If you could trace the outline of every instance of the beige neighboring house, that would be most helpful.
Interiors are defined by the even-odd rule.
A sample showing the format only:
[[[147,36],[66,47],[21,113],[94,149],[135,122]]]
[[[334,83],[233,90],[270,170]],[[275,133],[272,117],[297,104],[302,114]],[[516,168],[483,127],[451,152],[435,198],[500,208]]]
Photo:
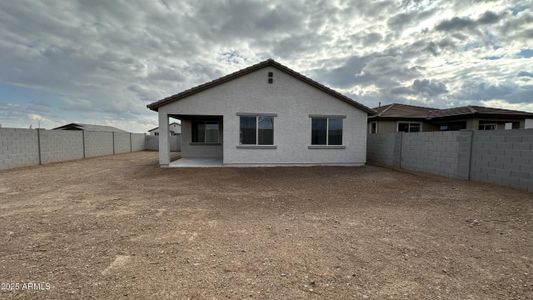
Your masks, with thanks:
[[[172,137],[181,133],[181,124],[177,123],[178,122],[174,122],[169,124],[169,133]],[[149,135],[156,136],[160,135],[159,134],[159,127],[158,127],[148,130]]]
[[[362,166],[366,161],[367,116],[375,113],[375,111],[273,60],[270,59],[148,105],[149,109],[158,112],[159,122],[159,160],[161,166],[177,166],[187,160],[205,161],[209,160],[210,164],[229,166],[324,165]],[[181,142],[181,158],[175,162],[170,162],[168,130],[170,117],[180,120],[182,125]]]
[[[374,108],[377,114],[368,118],[368,127],[369,133],[411,132],[432,131],[450,131],[466,129],[481,130],[512,129],[517,129],[530,128],[533,123],[533,113],[511,110],[477,106],[468,106],[445,109],[439,109],[394,103]]]

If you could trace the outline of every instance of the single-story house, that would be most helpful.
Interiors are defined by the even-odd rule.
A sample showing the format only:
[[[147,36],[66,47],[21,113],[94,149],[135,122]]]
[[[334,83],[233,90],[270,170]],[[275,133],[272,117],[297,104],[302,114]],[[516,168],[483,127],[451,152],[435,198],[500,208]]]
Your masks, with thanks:
[[[172,137],[181,133],[181,124],[177,123],[178,122],[174,122],[169,124],[169,133]],[[155,128],[148,130],[149,135],[156,136],[160,135],[159,134],[159,127],[155,127]]]
[[[181,142],[181,159],[213,160],[227,166],[327,165],[361,166],[366,163],[367,116],[375,113],[373,110],[273,60],[269,59],[212,81],[192,88],[150,104],[146,107],[158,113],[159,123],[159,160],[161,166],[179,166],[179,160],[171,163],[169,153],[169,117],[180,120],[182,125]]]
[[[468,106],[443,109],[424,107],[394,103],[374,108],[377,114],[368,118],[369,125],[368,126],[369,133],[411,132],[432,131],[449,131],[466,129],[481,130],[512,129],[518,129],[529,128],[533,113],[521,111],[477,106]]]
[[[68,124],[51,129],[54,130],[76,130],[93,131],[114,132],[122,132],[124,133],[128,131],[126,131],[110,126],[100,125],[96,125],[80,123],[70,123]]]

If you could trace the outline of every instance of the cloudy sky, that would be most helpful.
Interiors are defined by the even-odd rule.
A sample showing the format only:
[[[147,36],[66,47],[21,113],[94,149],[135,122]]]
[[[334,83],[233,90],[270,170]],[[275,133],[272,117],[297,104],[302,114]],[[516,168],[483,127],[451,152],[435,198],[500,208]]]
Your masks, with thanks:
[[[533,111],[533,8],[530,1],[471,1],[467,0],[419,1],[314,0],[222,1],[133,0],[115,1],[100,0],[56,1],[19,0],[0,2],[0,123],[4,127],[27,127],[31,124],[49,128],[68,122],[80,122],[111,125],[141,133],[157,124],[157,114],[146,109],[146,104],[266,59],[272,58],[369,106],[397,102],[428,106],[445,107],[472,104]]]

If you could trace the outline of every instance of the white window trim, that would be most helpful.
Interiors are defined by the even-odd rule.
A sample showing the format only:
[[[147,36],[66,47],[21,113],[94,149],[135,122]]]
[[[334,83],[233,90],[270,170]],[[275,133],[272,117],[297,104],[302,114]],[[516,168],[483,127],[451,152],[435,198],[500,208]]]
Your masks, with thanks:
[[[424,131],[422,129],[422,122],[414,121],[397,121],[396,124],[396,132],[400,132],[399,129],[399,124],[402,123],[408,123],[409,125],[408,129],[408,133],[410,133],[410,124],[418,124],[420,125],[420,129],[419,133],[420,132]]]
[[[240,133],[240,117],[255,117],[256,123],[256,139],[255,144],[242,144],[239,136],[239,143],[236,147],[240,149],[277,149],[275,142],[275,124],[274,119],[278,115],[275,113],[237,113],[238,127]],[[258,144],[259,138],[259,131],[258,121],[259,117],[271,117],[272,119],[273,141],[273,145],[262,145]]]

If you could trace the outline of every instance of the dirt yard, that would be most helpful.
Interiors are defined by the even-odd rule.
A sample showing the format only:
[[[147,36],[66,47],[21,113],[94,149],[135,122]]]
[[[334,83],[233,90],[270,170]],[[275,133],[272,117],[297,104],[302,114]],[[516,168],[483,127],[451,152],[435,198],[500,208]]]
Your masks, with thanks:
[[[156,152],[139,152],[0,172],[0,283],[33,282],[50,284],[50,290],[0,291],[0,298],[104,299],[129,298],[246,298],[275,299],[305,298],[410,299],[531,299],[533,295],[533,194],[502,187],[399,172],[376,167],[360,167],[159,169]]]

